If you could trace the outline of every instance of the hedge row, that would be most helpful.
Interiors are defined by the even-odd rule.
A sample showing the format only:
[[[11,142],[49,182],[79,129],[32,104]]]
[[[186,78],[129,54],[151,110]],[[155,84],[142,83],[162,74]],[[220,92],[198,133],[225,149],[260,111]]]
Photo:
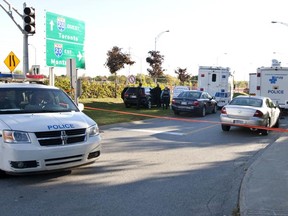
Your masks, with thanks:
[[[81,85],[82,92],[80,98],[111,98],[115,97],[115,88],[117,97],[120,97],[122,91],[126,85],[122,84],[117,84],[115,87],[115,82],[111,82],[107,81],[103,82],[99,81],[93,81],[82,79],[81,81],[82,87]],[[68,93],[72,92],[71,91],[70,83],[70,79],[66,77],[60,76],[62,77],[56,77],[55,80],[55,86],[56,86],[62,89]]]

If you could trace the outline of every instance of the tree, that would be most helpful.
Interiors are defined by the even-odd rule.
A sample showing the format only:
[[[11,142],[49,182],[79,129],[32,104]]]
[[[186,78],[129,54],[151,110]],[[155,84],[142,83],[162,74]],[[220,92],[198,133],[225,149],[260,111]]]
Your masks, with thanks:
[[[192,89],[197,89],[198,87],[198,75],[194,76],[192,76],[190,82],[191,80],[192,85]]]
[[[190,75],[188,74],[187,73],[187,68],[183,69],[182,69],[178,67],[176,71],[175,69],[175,73],[178,74],[178,78],[181,82],[182,85],[184,85],[184,82],[189,80],[190,79]]]
[[[162,69],[162,64],[164,60],[164,56],[159,54],[161,53],[158,51],[149,51],[148,53],[150,56],[146,58],[146,62],[149,64],[152,69],[148,68],[147,70],[150,76],[155,79],[155,82],[157,82],[157,78],[160,78],[158,77],[163,76],[164,69]]]
[[[110,73],[115,75],[115,99],[117,96],[117,71],[118,71],[126,66],[124,65],[133,65],[135,62],[131,60],[130,55],[122,52],[122,49],[116,46],[114,46],[111,51],[108,51],[107,54],[108,57],[106,63],[105,62],[105,67],[108,67],[110,72]]]

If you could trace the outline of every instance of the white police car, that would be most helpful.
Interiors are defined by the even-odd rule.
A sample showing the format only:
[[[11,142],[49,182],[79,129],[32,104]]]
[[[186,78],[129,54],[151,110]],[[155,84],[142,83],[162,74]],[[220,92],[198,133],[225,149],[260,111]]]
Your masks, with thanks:
[[[101,144],[101,140],[97,123],[82,112],[84,107],[83,104],[78,108],[67,94],[58,88],[49,86],[34,84],[12,83],[0,84],[0,171],[12,174],[20,174],[68,169],[94,162],[100,156]]]

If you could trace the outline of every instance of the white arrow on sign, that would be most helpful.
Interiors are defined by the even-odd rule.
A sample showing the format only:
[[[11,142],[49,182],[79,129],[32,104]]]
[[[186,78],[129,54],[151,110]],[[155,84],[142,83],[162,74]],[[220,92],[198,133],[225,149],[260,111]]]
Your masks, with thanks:
[[[78,60],[79,62],[81,60],[83,56],[80,52],[79,50],[78,52],[78,56],[77,54]]]
[[[50,30],[53,31],[54,23],[52,19],[50,23],[49,22],[50,26]]]

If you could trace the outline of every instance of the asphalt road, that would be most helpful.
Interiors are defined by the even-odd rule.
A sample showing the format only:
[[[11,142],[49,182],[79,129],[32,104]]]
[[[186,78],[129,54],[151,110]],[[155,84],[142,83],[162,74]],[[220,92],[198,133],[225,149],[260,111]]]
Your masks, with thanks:
[[[237,208],[239,188],[246,169],[264,148],[278,138],[279,132],[272,132],[267,136],[261,136],[247,129],[239,128],[233,128],[228,132],[222,132],[219,122],[219,113],[208,115],[203,118],[190,116],[180,117],[180,120],[151,119],[144,121],[106,126],[101,128],[103,140],[103,148],[101,158],[94,164],[69,171],[42,175],[24,176],[10,176],[0,180],[0,216],[57,215],[126,216],[130,215],[141,216],[173,216],[230,215]]]

